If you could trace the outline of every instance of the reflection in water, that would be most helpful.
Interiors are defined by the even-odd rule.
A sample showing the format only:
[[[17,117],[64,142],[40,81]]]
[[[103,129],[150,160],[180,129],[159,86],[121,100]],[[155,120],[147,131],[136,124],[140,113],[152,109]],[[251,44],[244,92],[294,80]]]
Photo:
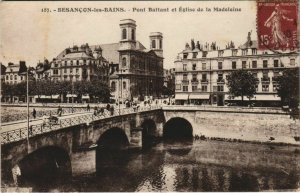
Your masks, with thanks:
[[[124,191],[199,191],[254,191],[290,189],[294,189],[299,188],[300,174],[300,155],[295,153],[296,147],[282,146],[275,146],[275,148],[271,148],[267,145],[213,141],[195,141],[191,144],[174,144],[161,143],[149,150],[142,153],[131,153],[127,151],[122,151],[122,156],[116,157],[111,156],[106,160],[110,165],[98,163],[100,171],[106,169],[106,174],[82,176],[73,178],[71,182],[66,182],[62,185],[52,187],[60,191],[83,191],[87,192],[92,191],[111,191],[115,192]],[[175,146],[176,151],[191,149],[183,154],[174,154],[173,150]]]

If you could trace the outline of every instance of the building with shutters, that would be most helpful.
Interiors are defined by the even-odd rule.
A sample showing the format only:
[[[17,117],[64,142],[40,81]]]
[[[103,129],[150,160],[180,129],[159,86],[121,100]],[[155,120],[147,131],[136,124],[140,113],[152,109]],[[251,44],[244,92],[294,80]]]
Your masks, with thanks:
[[[299,68],[299,50],[279,52],[270,50],[258,50],[257,41],[251,39],[251,35],[249,32],[246,43],[236,48],[232,42],[226,46],[226,49],[221,49],[214,43],[201,46],[199,43],[191,45],[187,44],[184,50],[179,53],[175,61],[175,66],[176,70],[175,75],[175,98],[177,104],[186,104],[190,103],[197,104],[210,104],[222,106],[227,104],[232,105],[241,101],[241,97],[233,97],[228,93],[228,89],[226,85],[226,76],[231,72],[235,70],[242,69],[249,71],[257,78],[256,87],[256,95],[251,99],[257,106],[276,106],[280,104],[280,99],[277,95],[276,90],[278,86],[277,77],[281,75],[284,70],[290,68]]]

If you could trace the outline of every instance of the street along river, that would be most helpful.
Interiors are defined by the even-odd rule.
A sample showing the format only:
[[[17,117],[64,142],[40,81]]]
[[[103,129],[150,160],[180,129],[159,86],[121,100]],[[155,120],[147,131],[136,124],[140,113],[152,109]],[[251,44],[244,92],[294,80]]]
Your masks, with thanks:
[[[142,152],[130,152],[126,150],[112,151],[101,150],[97,152],[97,172],[90,175],[75,177],[57,175],[51,178],[37,181],[33,179],[22,179],[22,186],[29,186],[33,187],[33,191],[62,191],[105,192],[112,191],[114,192],[125,191],[129,192],[134,191],[204,191],[255,191],[278,190],[291,191],[300,188],[300,146],[285,146],[261,144],[197,140],[186,142],[162,142]]]

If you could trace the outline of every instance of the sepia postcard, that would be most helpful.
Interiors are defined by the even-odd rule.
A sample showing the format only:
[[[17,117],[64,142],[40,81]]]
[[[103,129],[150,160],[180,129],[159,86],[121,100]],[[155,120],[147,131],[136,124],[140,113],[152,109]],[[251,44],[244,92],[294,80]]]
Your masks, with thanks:
[[[1,192],[261,192],[278,191],[289,192],[300,191],[300,148],[299,81],[300,56],[299,41],[299,0],[247,0],[243,1],[71,1],[0,1],[1,127]]]

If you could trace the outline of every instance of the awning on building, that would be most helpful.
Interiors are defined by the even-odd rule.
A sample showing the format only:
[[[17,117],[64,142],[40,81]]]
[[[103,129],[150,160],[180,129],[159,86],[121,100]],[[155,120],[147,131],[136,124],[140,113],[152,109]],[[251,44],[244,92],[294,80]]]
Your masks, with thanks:
[[[72,97],[77,97],[77,95],[75,94],[67,94],[66,96],[67,98]]]
[[[209,94],[204,94],[196,93],[192,93],[191,95],[190,93],[189,99],[209,99]]]
[[[82,95],[82,99],[90,99],[89,95]]]
[[[276,95],[272,94],[267,95],[269,94],[265,94],[263,95],[255,95],[255,97],[251,100],[255,99],[253,100],[269,101],[279,101],[282,99],[275,94]]]
[[[178,100],[188,100],[188,94],[175,94],[175,99]]]
[[[59,96],[61,95],[52,95],[52,99],[59,99]]]
[[[252,101],[279,101],[281,100],[280,97],[279,97],[275,94],[263,94],[261,95],[254,95],[253,99],[252,97],[251,100]],[[231,95],[225,95],[225,100],[229,100],[240,101],[243,99],[239,96],[240,97],[234,97],[234,100],[232,97],[230,100],[229,96]],[[245,102],[246,100],[250,100],[246,97],[244,97]]]

